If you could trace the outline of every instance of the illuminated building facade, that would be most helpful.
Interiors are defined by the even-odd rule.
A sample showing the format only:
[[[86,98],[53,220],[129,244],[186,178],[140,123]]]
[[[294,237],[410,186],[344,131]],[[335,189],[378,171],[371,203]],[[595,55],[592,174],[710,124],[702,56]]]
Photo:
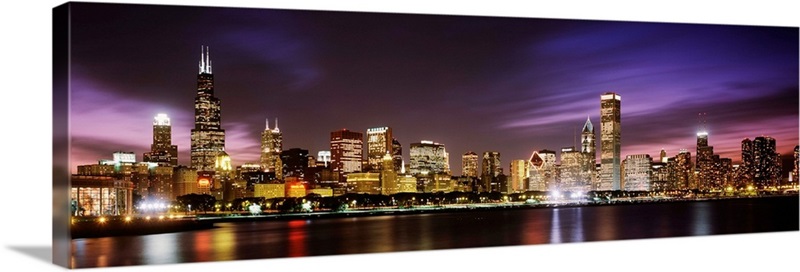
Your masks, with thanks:
[[[682,150],[667,163],[670,168],[671,183],[674,184],[670,187],[678,190],[697,189],[694,177],[694,169],[691,157],[691,153],[686,150]]]
[[[620,143],[621,135],[621,98],[617,93],[609,92],[601,95],[601,170],[599,184],[599,190],[621,190],[621,184],[620,165],[621,147]]]
[[[624,191],[651,191],[652,159],[649,154],[637,154],[635,155],[628,155],[624,161]]]
[[[478,177],[478,155],[471,151],[470,151],[462,155],[462,176],[469,177]]]
[[[510,184],[508,193],[520,192],[524,192],[527,186],[530,164],[525,160],[512,160],[510,164]]]
[[[753,175],[754,185],[759,189],[763,189],[771,187],[775,187],[779,185],[781,176],[780,158],[778,153],[776,153],[776,141],[774,138],[767,136],[761,136],[755,138],[752,143],[753,149]]]
[[[197,170],[195,169],[183,166],[179,166],[174,168],[172,177],[173,179],[172,190],[172,194],[171,199],[175,199],[179,196],[191,194],[202,194],[198,187],[198,179]]]
[[[378,127],[367,129],[367,159],[370,170],[379,171],[383,168],[383,158],[385,154],[392,154],[393,145],[392,142],[392,129],[389,127]]]
[[[177,145],[172,145],[171,140],[171,127],[170,118],[165,114],[159,114],[154,117],[153,126],[153,141],[150,152],[144,153],[143,158],[143,162],[153,162],[163,166],[176,166],[178,161]]]
[[[380,182],[381,173],[374,173],[369,172],[365,173],[351,173],[347,175],[347,184],[350,189],[349,193],[366,194],[381,194],[381,180]]]
[[[129,181],[125,181],[105,176],[94,176],[72,175],[70,179],[71,189],[72,214],[78,216],[126,215],[132,214],[133,210],[133,192],[134,184]]]
[[[232,161],[229,155],[224,150],[217,155],[215,162],[215,166],[213,174],[214,175],[214,179],[212,183],[211,195],[220,200],[231,201],[235,198],[232,192],[232,187],[235,175],[232,165]]]
[[[344,129],[337,131],[331,132],[331,136],[330,140],[331,146],[331,161],[333,165],[333,171],[338,174],[340,182],[347,181],[347,174],[362,171],[363,149],[363,134],[359,132],[355,132]]]
[[[482,191],[488,192],[495,191],[499,191],[499,184],[497,178],[502,173],[501,160],[500,153],[495,151],[487,151],[483,153],[481,171]]]
[[[267,183],[263,184],[254,184],[254,197],[264,197],[265,199],[278,198],[282,198],[286,196],[286,185],[283,183]]]
[[[670,172],[666,162],[659,161],[651,163],[651,175],[650,179],[651,183],[651,191],[661,191],[668,190],[672,189],[669,182],[670,178]],[[663,159],[668,161],[668,158]]]
[[[432,176],[431,181],[427,184],[425,188],[426,188],[425,192],[435,193],[438,192],[443,192],[445,193],[452,192],[454,187],[455,182],[450,175],[443,173],[437,173]]]
[[[390,153],[386,153],[383,158],[383,166],[381,169],[381,195],[392,195],[398,193],[397,174],[394,168],[394,160]]]
[[[560,153],[561,159],[558,174],[558,181],[560,190],[577,192],[578,191],[584,192],[590,190],[592,181],[593,180],[594,164],[587,153],[579,151],[572,147],[565,148],[562,148]]]
[[[800,180],[798,180],[799,176],[798,175],[800,172],[800,145],[796,145],[794,149],[794,159],[793,168],[792,172],[790,176],[790,181],[791,183],[797,185]]]
[[[540,191],[557,190],[558,188],[556,181],[556,171],[555,167],[556,155],[554,151],[546,150],[539,151],[534,151],[529,160],[530,166],[528,191]]]
[[[212,72],[212,66],[207,46],[204,54],[201,49],[201,59],[199,65],[199,73],[197,79],[197,93],[194,105],[195,112],[194,117],[195,124],[191,132],[191,167],[201,171],[213,171],[217,155],[225,150],[225,130],[221,128],[221,116],[220,112],[221,108],[220,100],[214,96],[214,78]]]
[[[331,152],[329,151],[319,151],[317,155],[316,161],[318,166],[320,165],[327,168],[330,165],[331,161]]]
[[[443,144],[436,143],[431,141],[420,141],[422,142],[410,144],[410,149],[409,153],[410,157],[410,174],[416,176],[440,173],[449,173],[448,159],[448,155]]]
[[[270,128],[268,118],[265,122],[266,127],[265,128],[261,135],[261,144],[260,163],[264,172],[275,173],[276,179],[283,179],[283,172],[281,159],[282,145],[282,134],[278,126],[278,121],[276,117],[274,130]]]
[[[738,169],[738,178],[737,185],[741,187],[753,186],[754,182],[755,162],[753,150],[753,141],[748,138],[744,138],[741,143],[741,163]]]

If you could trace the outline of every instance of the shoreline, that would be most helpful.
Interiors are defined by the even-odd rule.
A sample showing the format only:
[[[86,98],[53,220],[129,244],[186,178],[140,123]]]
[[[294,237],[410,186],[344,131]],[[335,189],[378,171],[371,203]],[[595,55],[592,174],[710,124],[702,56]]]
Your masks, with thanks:
[[[731,201],[747,199],[790,198],[799,199],[797,194],[761,196],[705,198],[689,199],[660,199],[617,201],[605,203],[601,202],[583,202],[539,203],[533,204],[517,203],[449,204],[445,206],[421,206],[410,208],[401,208],[397,207],[358,209],[342,211],[319,211],[299,213],[271,213],[256,215],[218,214],[198,214],[190,216],[126,217],[121,216],[113,217],[92,218],[88,220],[73,220],[70,229],[72,239],[109,237],[116,236],[132,236],[198,230],[215,228],[214,223],[256,222],[263,221],[279,221],[303,219],[315,219],[361,217],[426,214],[465,213],[484,211],[488,211],[590,207],[669,204],[674,203],[720,201]]]

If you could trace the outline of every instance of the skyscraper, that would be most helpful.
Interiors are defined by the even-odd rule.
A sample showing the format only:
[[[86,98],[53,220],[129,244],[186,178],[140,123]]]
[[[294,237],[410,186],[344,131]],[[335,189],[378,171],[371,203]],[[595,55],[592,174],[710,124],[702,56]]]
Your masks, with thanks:
[[[581,153],[583,153],[591,155],[593,160],[595,159],[596,153],[595,132],[593,126],[589,117],[587,119],[582,130],[581,135]]]
[[[478,170],[477,166],[478,162],[478,155],[471,151],[470,151],[462,155],[462,176],[469,177],[478,177]]]
[[[798,176],[800,172],[800,145],[796,145],[794,149],[794,159],[793,170],[791,175],[791,179],[792,183],[796,184],[800,181],[798,181]]]
[[[610,92],[601,95],[601,168],[599,190],[621,190],[620,160],[621,152],[621,147],[620,143],[621,135],[621,98],[617,93]]]
[[[519,192],[523,192],[526,190],[530,166],[530,164],[525,160],[512,160],[510,164],[510,179],[511,179],[508,193]]]
[[[780,175],[780,161],[779,156],[776,152],[776,141],[773,137],[766,136],[755,137],[753,141],[754,176],[753,177],[755,186],[760,189],[779,185]]]
[[[363,134],[359,132],[350,131],[346,129],[331,132],[330,145],[331,143],[331,162],[333,165],[333,171],[339,175],[340,182],[347,181],[346,174],[356,172],[362,172],[363,148]]]
[[[696,150],[697,153],[695,165],[698,174],[697,178],[698,188],[705,189],[713,187],[715,179],[713,170],[714,162],[712,159],[714,155],[713,147],[708,145],[708,132],[705,125],[705,113],[700,113],[699,117],[700,119],[700,127],[698,128]]]
[[[755,163],[753,151],[753,142],[748,138],[744,138],[741,143],[741,164],[738,170],[739,172],[739,180],[738,182],[740,186],[748,186],[753,185],[754,167]]]
[[[367,144],[368,154],[367,154],[369,166],[373,171],[378,171],[382,168],[383,162],[383,158],[387,153],[392,154],[392,129],[389,127],[378,127],[367,129]]]
[[[410,174],[415,176],[420,175],[425,175],[449,172],[449,165],[448,156],[444,144],[442,144],[430,141],[421,141],[418,143],[414,143],[410,144],[410,150],[409,154],[410,158]]]
[[[214,171],[217,156],[225,150],[225,130],[221,128],[220,100],[214,96],[214,78],[212,72],[212,68],[208,46],[203,54],[201,46],[201,58],[199,64],[199,72],[197,78],[197,93],[194,105],[195,113],[194,115],[195,125],[191,132],[191,167],[201,171]]]
[[[277,179],[283,179],[283,172],[281,158],[280,156],[282,151],[282,134],[278,126],[278,120],[276,117],[275,122],[275,129],[270,129],[268,118],[265,122],[265,129],[261,135],[261,149],[260,164],[263,170],[264,171],[274,173]]]
[[[392,141],[392,150],[391,154],[393,159],[393,165],[395,169],[394,169],[396,173],[400,171],[402,167],[403,161],[402,151],[402,147],[399,141],[398,140],[393,138]]]
[[[153,142],[151,145],[151,150],[143,155],[143,162],[155,162],[162,166],[177,166],[178,160],[177,145],[171,145],[171,129],[170,118],[165,114],[159,114],[154,117],[153,126]]]
[[[652,163],[652,158],[647,154],[638,154],[634,155],[628,155],[624,161],[624,167],[625,191],[649,191],[652,185],[651,180],[652,171],[651,167]]]
[[[487,151],[483,153],[481,173],[481,180],[484,187],[484,191],[490,192],[493,191],[498,191],[499,184],[498,184],[496,179],[502,172],[500,156],[500,153],[495,151]]]
[[[394,161],[390,153],[386,153],[383,158],[382,162],[383,166],[381,169],[381,195],[392,195],[398,193],[397,172],[394,168]]]

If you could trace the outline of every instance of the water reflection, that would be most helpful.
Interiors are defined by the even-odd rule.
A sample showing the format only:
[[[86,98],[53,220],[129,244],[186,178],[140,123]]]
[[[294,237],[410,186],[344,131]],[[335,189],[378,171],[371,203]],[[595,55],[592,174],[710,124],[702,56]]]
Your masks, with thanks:
[[[412,215],[306,220],[219,223],[214,229],[152,235],[78,239],[72,241],[72,265],[77,268],[90,267],[267,258],[435,249],[578,242],[656,237],[775,231],[798,230],[798,200],[794,199],[773,202],[763,199],[748,199],[730,204],[715,202],[693,202],[658,205],[643,205],[492,211],[427,215]]]
[[[583,228],[584,223],[582,215],[584,209],[582,208],[575,208],[570,210],[575,214],[575,219],[573,220],[572,229],[572,240],[569,242],[580,242],[584,241]]]
[[[141,240],[143,245],[142,251],[144,255],[144,262],[150,264],[165,264],[181,262],[181,260],[177,255],[177,251],[173,250],[174,245],[178,243],[176,235],[163,234],[159,235],[149,235],[143,236]]]
[[[710,214],[709,202],[700,202],[695,205],[693,211],[693,221],[692,223],[693,227],[693,231],[692,235],[706,235],[711,234],[711,231],[709,219]]]
[[[288,236],[288,257],[298,257],[307,255],[305,242],[306,238],[306,220],[293,220],[288,222],[289,233]]]
[[[559,209],[557,208],[552,210],[551,227],[550,226],[551,231],[550,236],[550,243],[562,243],[561,238],[561,224],[559,216]]]

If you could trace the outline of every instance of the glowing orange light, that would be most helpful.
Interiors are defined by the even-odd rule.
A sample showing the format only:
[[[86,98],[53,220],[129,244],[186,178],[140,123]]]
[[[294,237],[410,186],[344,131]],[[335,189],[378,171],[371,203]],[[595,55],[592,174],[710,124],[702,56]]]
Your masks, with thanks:
[[[106,222],[106,218],[104,217],[100,217],[99,220],[100,223],[105,223]]]
[[[208,179],[202,178],[204,179],[200,179],[198,180],[198,184],[199,186],[208,187],[210,184],[210,180]]]

